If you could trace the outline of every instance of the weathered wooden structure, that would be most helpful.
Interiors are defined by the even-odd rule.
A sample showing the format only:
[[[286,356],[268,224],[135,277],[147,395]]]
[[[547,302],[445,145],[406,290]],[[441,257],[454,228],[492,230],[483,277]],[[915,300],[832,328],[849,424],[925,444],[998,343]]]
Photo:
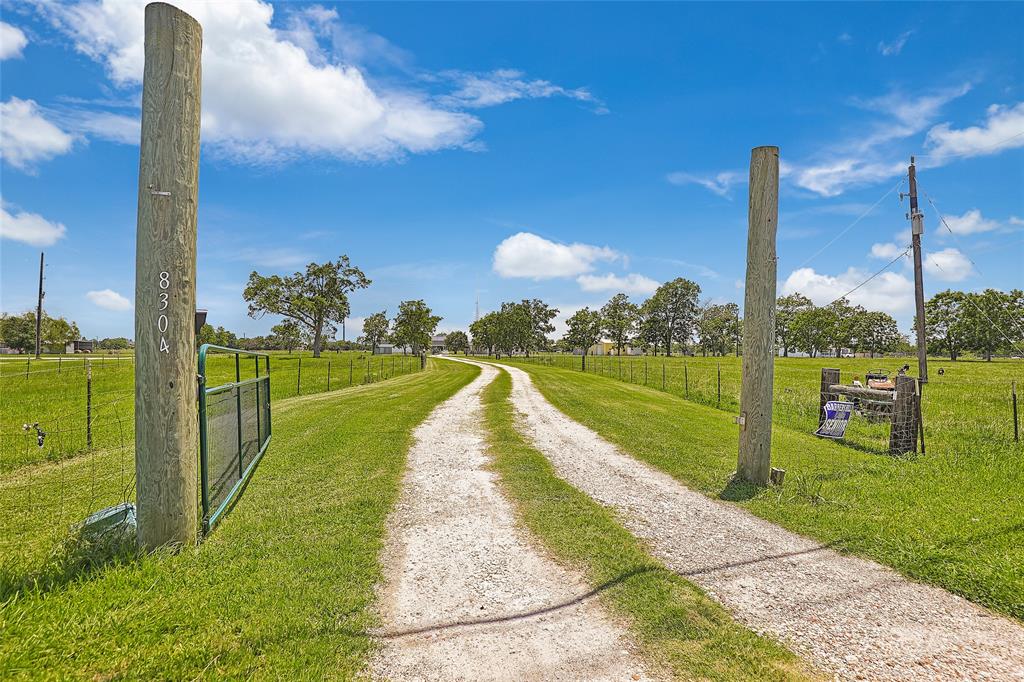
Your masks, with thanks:
[[[819,427],[824,423],[826,402],[839,400],[844,396],[855,401],[860,412],[875,421],[891,421],[889,451],[894,454],[916,452],[918,434],[920,426],[919,392],[917,378],[906,376],[897,376],[894,391],[851,385],[840,384],[840,369],[822,367],[821,374],[819,409]]]

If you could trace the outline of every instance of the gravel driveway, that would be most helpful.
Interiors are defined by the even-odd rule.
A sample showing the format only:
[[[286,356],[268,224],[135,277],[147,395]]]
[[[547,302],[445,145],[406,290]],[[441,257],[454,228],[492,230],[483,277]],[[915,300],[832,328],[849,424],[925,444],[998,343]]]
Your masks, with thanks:
[[[394,680],[649,680],[642,663],[631,653],[627,637],[592,598],[580,577],[564,570],[538,550],[517,526],[511,506],[499,493],[495,475],[489,471],[482,426],[481,390],[498,374],[494,368],[484,367],[480,376],[440,406],[415,431],[415,444],[410,451],[400,499],[388,522],[388,538],[383,556],[386,584],[379,588],[379,607],[384,626],[376,635],[382,644],[370,665],[374,676]]]
[[[915,583],[874,562],[843,555],[750,514],[743,509],[690,490],[671,477],[628,456],[590,430],[556,410],[533,385],[526,371],[505,366],[513,378],[512,402],[521,416],[520,429],[551,461],[561,477],[602,504],[614,508],[630,531],[648,542],[654,554],[673,570],[697,583],[751,629],[777,638],[820,668],[842,679],[975,679],[1024,680],[1024,627],[943,590]]]

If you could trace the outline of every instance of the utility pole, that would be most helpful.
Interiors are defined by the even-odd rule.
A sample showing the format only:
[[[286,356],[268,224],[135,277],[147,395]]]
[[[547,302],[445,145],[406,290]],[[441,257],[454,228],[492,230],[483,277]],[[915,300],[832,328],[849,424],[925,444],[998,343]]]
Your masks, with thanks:
[[[40,257],[39,282],[38,290],[37,309],[35,329],[35,358],[39,360],[41,353],[41,335],[42,307],[44,295],[44,252],[41,252]]]
[[[747,263],[745,284],[743,349],[740,415],[737,419],[740,428],[737,478],[759,485],[769,483],[771,446],[777,270],[776,239],[778,216],[779,148],[774,146],[761,146],[753,149],[751,154],[749,188]]]
[[[919,211],[916,177],[915,159],[912,155],[908,170],[909,186],[910,212],[908,216],[911,222],[912,230],[912,244],[914,267],[916,310],[916,322],[917,344],[919,371],[919,382],[923,384],[928,382],[924,299],[921,244],[921,236],[923,232],[923,213]]]
[[[137,232],[135,337],[136,491],[139,546],[150,550],[165,545],[187,545],[196,542],[198,519],[198,421],[196,417],[196,262],[198,167],[200,145],[201,27],[191,16],[168,4],[155,2],[146,5]]]

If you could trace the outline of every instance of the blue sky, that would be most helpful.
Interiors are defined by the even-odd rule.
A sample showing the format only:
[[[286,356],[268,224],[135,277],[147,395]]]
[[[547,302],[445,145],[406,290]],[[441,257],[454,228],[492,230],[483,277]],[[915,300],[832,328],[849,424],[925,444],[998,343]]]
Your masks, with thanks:
[[[925,210],[926,290],[1024,287],[1024,6],[953,4],[302,4],[243,1],[179,4],[204,24],[203,141],[199,198],[199,305],[209,308],[211,322],[248,335],[265,333],[274,320],[249,320],[240,294],[250,271],[290,273],[307,263],[348,254],[375,282],[352,297],[351,337],[365,315],[422,297],[444,317],[443,329],[463,327],[473,320],[475,296],[484,312],[507,300],[538,296],[568,313],[626,290],[638,302],[658,283],[681,275],[698,281],[707,300],[741,302],[746,238],[746,172],[751,147],[773,144],[781,148],[779,292],[801,291],[822,304],[842,294],[902,252],[909,240],[898,186],[910,154],[917,154]],[[76,319],[86,336],[131,335],[143,4],[86,1],[62,5],[0,2],[2,213],[0,310],[16,313],[34,306],[39,249],[47,251],[47,310]],[[904,258],[851,296],[854,302],[892,313],[907,331],[912,317],[912,279]]]

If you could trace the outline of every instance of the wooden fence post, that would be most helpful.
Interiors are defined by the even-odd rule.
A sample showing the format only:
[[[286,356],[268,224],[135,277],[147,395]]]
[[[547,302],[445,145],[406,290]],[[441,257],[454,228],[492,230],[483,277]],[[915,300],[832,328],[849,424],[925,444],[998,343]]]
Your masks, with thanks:
[[[198,423],[196,417],[196,354],[195,333],[196,263],[196,228],[199,154],[202,28],[191,16],[166,3],[146,5],[137,229],[135,341],[136,485],[138,541],[143,549],[195,543],[198,525]]]
[[[830,386],[835,385],[840,383],[840,370],[836,368],[821,368],[821,374],[819,400],[818,425],[820,428],[825,420],[825,406],[828,401],[835,401],[839,399],[839,395],[830,391]]]
[[[890,437],[890,453],[895,454],[902,454],[916,451],[918,430],[917,415],[917,381],[914,377],[904,376],[896,376],[896,391]]]
[[[752,149],[749,182],[747,268],[745,283],[743,349],[739,449],[737,473],[741,479],[760,485],[768,484],[771,468],[770,464],[771,446],[777,269],[776,240],[778,205],[779,149],[772,145]]]

